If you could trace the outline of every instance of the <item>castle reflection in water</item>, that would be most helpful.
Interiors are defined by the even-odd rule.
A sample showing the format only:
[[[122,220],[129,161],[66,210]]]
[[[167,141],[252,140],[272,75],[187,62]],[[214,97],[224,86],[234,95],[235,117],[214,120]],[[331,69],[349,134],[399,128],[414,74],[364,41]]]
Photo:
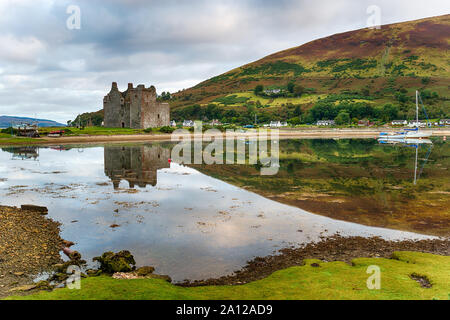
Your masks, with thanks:
[[[158,146],[141,145],[143,146],[105,146],[104,151],[104,163],[105,173],[113,182],[114,189],[118,189],[121,181],[124,180],[128,181],[130,189],[136,186],[143,188],[148,185],[155,186],[157,183],[157,170],[170,167],[169,159],[171,150]]]

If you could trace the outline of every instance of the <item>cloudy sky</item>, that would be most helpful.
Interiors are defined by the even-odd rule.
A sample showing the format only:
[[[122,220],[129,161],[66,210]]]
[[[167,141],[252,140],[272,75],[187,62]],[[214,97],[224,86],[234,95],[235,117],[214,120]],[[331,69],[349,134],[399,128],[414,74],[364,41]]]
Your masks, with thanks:
[[[0,115],[34,116],[65,122],[80,113],[99,110],[102,106],[102,98],[109,91],[112,81],[118,82],[119,88],[125,90],[127,83],[155,85],[159,93],[163,91],[173,92],[190,87],[206,79],[280,50],[300,45],[309,41],[332,34],[366,27],[369,16],[366,9],[373,4],[381,8],[381,24],[404,21],[450,13],[450,0],[413,1],[409,0],[188,0],[167,0],[163,1],[139,0],[0,0]],[[77,21],[67,9],[74,5],[80,9],[80,28],[76,29]]]

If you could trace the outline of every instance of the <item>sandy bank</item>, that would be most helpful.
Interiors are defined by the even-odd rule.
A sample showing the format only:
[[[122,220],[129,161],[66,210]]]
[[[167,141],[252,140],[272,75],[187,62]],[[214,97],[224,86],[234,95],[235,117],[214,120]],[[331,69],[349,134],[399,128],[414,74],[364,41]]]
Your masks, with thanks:
[[[37,139],[31,143],[18,141],[3,143],[0,139],[0,145],[36,144],[39,145],[50,145],[59,144],[57,145],[100,143],[115,143],[138,142],[163,141],[171,141],[173,135],[169,134],[138,134],[134,135],[98,135],[68,136],[56,138],[48,138],[48,137]],[[279,130],[279,139],[294,139],[333,138],[377,138],[380,132],[387,131],[395,131],[395,129],[387,129],[384,128],[380,129],[305,129],[301,130],[291,129]],[[450,129],[433,129],[433,135],[439,137],[450,136]],[[238,132],[227,136],[235,138],[254,137],[256,133],[248,132]],[[191,134],[184,137],[189,136],[194,139],[200,138],[202,136]],[[224,132],[223,137],[226,137]]]

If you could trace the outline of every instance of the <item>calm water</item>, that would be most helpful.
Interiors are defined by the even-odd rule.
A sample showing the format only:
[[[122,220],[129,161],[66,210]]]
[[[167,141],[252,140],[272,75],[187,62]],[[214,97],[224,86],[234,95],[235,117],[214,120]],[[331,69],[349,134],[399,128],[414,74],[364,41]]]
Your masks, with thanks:
[[[154,143],[142,145],[83,147],[77,148],[43,148],[31,147],[9,148],[0,150],[0,204],[18,206],[26,203],[47,206],[51,218],[62,223],[62,238],[76,242],[74,248],[88,261],[106,251],[131,250],[139,266],[148,265],[155,266],[158,273],[170,275],[175,281],[201,279],[229,274],[245,265],[246,261],[258,256],[271,254],[284,247],[295,246],[318,240],[323,236],[339,233],[343,235],[380,236],[388,239],[425,238],[424,235],[380,228],[375,228],[337,220],[309,213],[301,209],[276,202],[202,173],[192,168],[169,162],[171,145]],[[281,151],[292,152],[314,143],[300,141],[298,146],[292,142],[282,144]],[[412,178],[410,167],[405,167],[405,179]],[[291,165],[282,161],[280,175]],[[409,156],[415,154],[413,149],[404,160],[409,163]],[[321,148],[323,142],[317,141]]]

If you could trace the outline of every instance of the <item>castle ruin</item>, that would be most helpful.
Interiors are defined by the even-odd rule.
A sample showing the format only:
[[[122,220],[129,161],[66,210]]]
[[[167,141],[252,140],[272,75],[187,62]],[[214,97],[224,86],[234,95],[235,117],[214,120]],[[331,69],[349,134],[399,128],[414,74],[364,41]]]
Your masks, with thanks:
[[[129,83],[126,91],[120,93],[116,82],[113,81],[111,91],[104,98],[103,102],[104,112],[104,126],[112,128],[123,128],[142,129],[166,126],[170,126],[170,108],[168,103],[163,103],[157,102],[156,88],[153,85],[148,88],[141,84],[134,88],[132,83]]]

